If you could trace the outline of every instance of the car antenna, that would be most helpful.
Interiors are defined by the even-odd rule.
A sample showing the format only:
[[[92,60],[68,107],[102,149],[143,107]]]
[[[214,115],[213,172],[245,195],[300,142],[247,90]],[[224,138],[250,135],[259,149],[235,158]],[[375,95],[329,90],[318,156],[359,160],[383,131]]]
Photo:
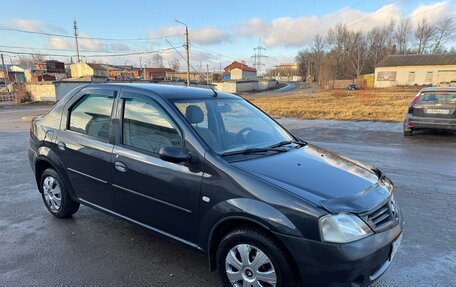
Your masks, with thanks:
[[[167,40],[169,39],[165,39],[166,41],[177,53],[185,62],[189,64],[190,67],[198,74],[201,79],[205,79],[204,78],[191,64],[187,62],[187,60],[171,43]],[[215,97],[219,96],[218,95],[217,91],[214,89],[212,85],[208,84],[208,87],[212,90],[213,94],[212,96]],[[184,44],[183,47],[185,46]]]

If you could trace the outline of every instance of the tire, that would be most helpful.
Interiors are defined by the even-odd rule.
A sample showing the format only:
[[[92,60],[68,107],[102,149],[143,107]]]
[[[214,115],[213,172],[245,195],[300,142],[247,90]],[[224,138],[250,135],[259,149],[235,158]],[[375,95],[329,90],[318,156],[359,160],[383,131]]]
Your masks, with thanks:
[[[221,241],[218,247],[216,259],[218,274],[224,286],[246,286],[242,284],[248,282],[247,286],[275,286],[279,287],[300,286],[296,271],[291,257],[278,241],[266,233],[259,229],[248,227],[240,227],[227,234]],[[241,253],[249,255],[241,257]],[[259,258],[260,261],[255,262]],[[262,284],[257,284],[258,281]]]
[[[46,207],[51,214],[59,218],[67,218],[71,216],[78,211],[80,204],[72,199],[66,187],[64,182],[57,172],[53,169],[49,168],[44,171],[41,176],[40,185],[40,189],[42,196],[43,201]]]
[[[404,128],[403,135],[406,136],[412,136],[413,134],[413,130],[405,130]]]

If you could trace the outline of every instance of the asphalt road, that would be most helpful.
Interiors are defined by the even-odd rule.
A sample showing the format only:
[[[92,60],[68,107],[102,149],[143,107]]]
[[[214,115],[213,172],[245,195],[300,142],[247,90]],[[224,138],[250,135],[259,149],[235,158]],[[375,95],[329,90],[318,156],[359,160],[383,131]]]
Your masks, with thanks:
[[[15,286],[97,285],[106,286],[220,286],[217,275],[208,271],[206,257],[183,246],[152,234],[142,228],[83,206],[72,219],[56,219],[47,212],[38,193],[27,159],[28,133],[29,123],[21,117],[40,114],[47,110],[46,106],[32,106],[10,107],[0,106],[0,286]],[[411,138],[402,138],[399,123],[345,122],[319,120],[307,121],[288,119],[279,119],[283,124],[307,141],[338,152],[380,168],[394,181],[396,188],[396,197],[402,209],[406,222],[405,234],[401,247],[391,268],[374,286],[380,287],[437,286],[455,286],[456,256],[456,135],[445,133],[422,133]]]
[[[304,88],[304,83],[302,82],[284,82],[285,86],[282,87],[277,89],[267,90],[262,92],[246,93],[245,94],[249,96],[265,96],[282,94],[286,94],[295,92],[299,90],[300,92],[309,93],[313,92],[315,88],[315,85],[311,88]]]

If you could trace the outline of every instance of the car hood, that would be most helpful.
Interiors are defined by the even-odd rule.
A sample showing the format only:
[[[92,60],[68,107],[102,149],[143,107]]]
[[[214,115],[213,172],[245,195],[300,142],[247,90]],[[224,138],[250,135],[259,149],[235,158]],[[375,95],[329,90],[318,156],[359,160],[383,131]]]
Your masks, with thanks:
[[[282,153],[231,163],[235,167],[288,191],[333,213],[344,212],[362,213],[372,209],[385,202],[389,197],[392,190],[392,183],[378,171],[365,165],[342,156],[309,144],[301,148]]]

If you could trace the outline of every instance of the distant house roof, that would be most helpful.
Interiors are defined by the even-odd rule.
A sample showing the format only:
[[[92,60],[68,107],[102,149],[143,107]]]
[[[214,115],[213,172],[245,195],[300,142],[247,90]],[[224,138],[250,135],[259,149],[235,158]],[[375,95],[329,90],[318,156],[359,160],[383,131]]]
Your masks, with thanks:
[[[45,60],[43,61],[38,62],[35,64],[39,64],[54,63],[60,63],[64,64],[63,62],[55,60]]]
[[[85,63],[93,69],[96,70],[107,70],[107,69],[104,65],[100,64],[90,63]]]
[[[159,73],[162,72],[176,72],[173,69],[169,68],[145,68],[147,71]]]
[[[102,65],[104,69],[105,69],[109,71],[122,71],[122,69],[121,69],[116,66],[106,65]]]
[[[244,71],[251,71],[256,72],[256,69],[238,61],[234,61],[224,69],[226,73],[228,73],[233,69],[238,68]]]
[[[384,67],[407,66],[421,66],[444,65],[456,65],[456,54],[433,54],[423,55],[413,54],[411,55],[394,55],[388,56],[378,63],[375,67]]]

